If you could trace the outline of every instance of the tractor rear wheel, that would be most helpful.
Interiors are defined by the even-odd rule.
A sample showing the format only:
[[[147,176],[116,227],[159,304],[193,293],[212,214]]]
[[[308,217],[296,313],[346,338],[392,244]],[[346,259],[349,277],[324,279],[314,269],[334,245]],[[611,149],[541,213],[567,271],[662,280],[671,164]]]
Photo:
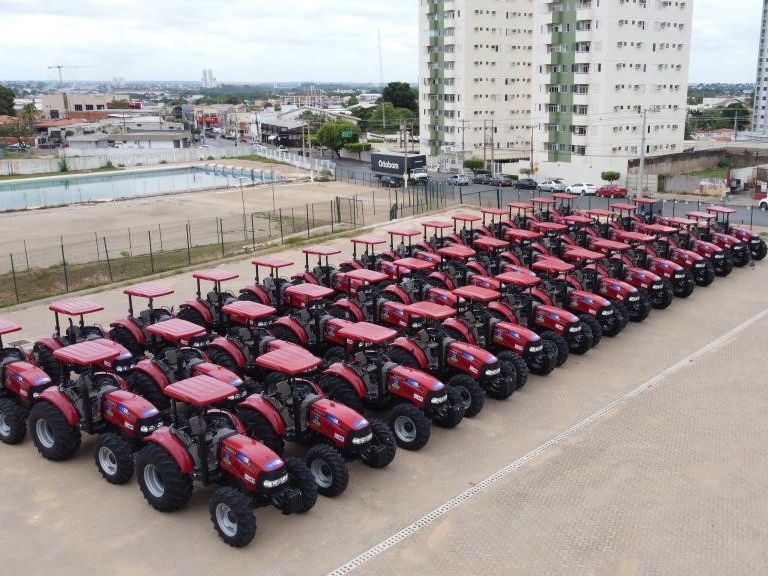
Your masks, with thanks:
[[[592,348],[598,345],[602,338],[602,329],[600,323],[596,319],[591,316],[587,314],[582,314],[578,316],[580,320],[589,327],[592,333]]]
[[[276,453],[280,455],[284,452],[285,443],[282,437],[276,432],[271,424],[262,414],[251,408],[243,406],[237,408],[237,415],[241,420],[246,431],[246,435],[260,441]]]
[[[24,440],[26,433],[26,423],[27,411],[11,398],[0,398],[0,441],[9,445],[18,444]]]
[[[504,400],[510,397],[517,388],[517,380],[516,369],[512,363],[500,359],[499,360],[499,375],[486,386],[485,390],[487,395],[491,398],[498,400]]]
[[[348,356],[344,348],[339,346],[332,346],[324,353],[323,358],[326,365],[331,365],[335,363],[343,362]]]
[[[250,501],[247,495],[232,487],[220,487],[212,495],[209,502],[210,516],[216,530],[222,540],[230,546],[238,548],[247,545],[254,538],[257,527],[255,517],[251,510]]]
[[[362,462],[372,468],[383,468],[387,466],[394,460],[396,453],[396,441],[390,429],[385,423],[378,420],[369,420],[372,434],[371,450],[363,451],[361,455]]]
[[[170,407],[170,399],[166,396],[158,383],[150,376],[142,372],[134,372],[128,376],[128,383],[130,390],[147,400],[160,410],[164,410]]]
[[[542,350],[537,353],[526,355],[526,363],[530,373],[541,376],[545,376],[549,374],[555,369],[558,355],[557,348],[552,341],[541,339]]]
[[[263,299],[253,292],[247,290],[239,293],[238,300],[243,301],[249,301],[258,303],[266,305],[271,305],[270,301],[265,302]]]
[[[332,316],[336,318],[353,321],[357,319],[345,308],[341,306],[333,304],[329,304],[326,308],[327,313]]]
[[[672,302],[674,297],[674,293],[671,282],[666,279],[662,279],[662,290],[652,290],[652,306],[656,309],[667,309]]]
[[[420,364],[414,355],[408,351],[401,348],[394,347],[389,349],[388,356],[392,362],[410,368],[422,370],[426,368],[420,365]]]
[[[288,328],[284,326],[278,325],[274,325],[270,330],[272,334],[275,338],[301,346],[303,345],[300,340],[293,331]]]
[[[243,375],[243,368],[239,366],[235,358],[230,353],[223,349],[215,347],[209,347],[205,350],[211,362],[238,374],[239,375]]]
[[[132,478],[134,471],[134,461],[131,449],[127,442],[117,434],[111,433],[100,434],[94,445],[94,458],[96,466],[101,474],[107,482],[118,485],[127,483]]]
[[[326,374],[319,379],[318,384],[329,399],[339,402],[361,413],[364,409],[364,402],[350,383],[338,376],[331,374]]]
[[[204,318],[200,312],[190,306],[185,306],[180,309],[177,314],[177,318],[193,323],[204,328],[208,327]]]
[[[447,396],[447,400],[445,404],[435,415],[432,420],[436,426],[449,429],[456,427],[463,419],[465,410],[463,402],[457,389],[449,387],[446,388]]]
[[[46,401],[39,401],[32,408],[29,415],[29,429],[32,440],[41,455],[47,459],[54,461],[61,461],[69,459],[78,451],[81,441],[81,435],[79,429],[75,426],[71,426],[57,407]]]
[[[465,408],[465,417],[472,418],[481,412],[484,406],[485,396],[483,391],[479,383],[467,374],[463,373],[457,373],[446,383],[450,387],[454,387],[459,393]]]
[[[429,420],[421,410],[411,404],[403,402],[396,405],[391,412],[389,422],[389,426],[393,433],[398,446],[404,449],[413,451],[421,449],[429,440],[431,433],[431,429]]]
[[[54,383],[58,383],[61,376],[61,370],[59,362],[54,358],[52,350],[47,346],[43,344],[36,344],[33,349],[33,356],[35,359],[36,363],[44,372],[50,376]]]
[[[289,486],[300,491],[302,495],[302,506],[299,508],[298,513],[303,513],[311,509],[316,503],[318,496],[318,492],[317,485],[307,465],[300,459],[293,457],[284,458],[285,465],[289,475]]]
[[[429,278],[426,282],[433,287],[447,290],[448,288],[447,284],[442,280],[441,279]],[[426,292],[426,288],[425,286],[425,290]]]
[[[315,481],[319,493],[328,497],[336,497],[345,491],[349,482],[349,470],[343,457],[334,447],[324,444],[318,444],[309,449],[305,457],[305,461]]]
[[[750,244],[750,248],[752,259],[756,261],[759,261],[764,259],[768,253],[768,247],[764,240],[760,239],[759,243],[754,246]]]
[[[570,348],[566,339],[561,335],[553,331],[543,331],[540,335],[543,340],[551,342],[555,346],[557,354],[555,363],[557,367],[562,366],[568,359],[570,352]]]
[[[109,338],[123,346],[137,359],[142,357],[144,353],[144,347],[127,328],[118,324],[111,329],[108,334]]]
[[[504,350],[495,355],[501,360],[508,362],[514,366],[516,373],[516,389],[518,390],[527,384],[529,372],[528,367],[524,359],[515,353],[509,350]]]
[[[173,512],[185,506],[192,495],[193,481],[191,475],[183,473],[175,460],[167,451],[157,444],[149,443],[139,451],[136,457],[136,466],[139,486],[144,497],[153,508],[161,512]]]

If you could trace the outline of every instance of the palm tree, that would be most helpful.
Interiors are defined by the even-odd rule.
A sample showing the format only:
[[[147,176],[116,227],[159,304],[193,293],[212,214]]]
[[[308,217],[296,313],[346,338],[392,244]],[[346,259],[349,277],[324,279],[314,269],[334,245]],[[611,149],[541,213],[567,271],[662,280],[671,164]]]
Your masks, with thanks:
[[[34,126],[36,121],[40,119],[40,114],[33,103],[26,103],[19,113],[17,124],[17,137],[20,143],[22,142],[22,136],[30,136],[34,134]]]

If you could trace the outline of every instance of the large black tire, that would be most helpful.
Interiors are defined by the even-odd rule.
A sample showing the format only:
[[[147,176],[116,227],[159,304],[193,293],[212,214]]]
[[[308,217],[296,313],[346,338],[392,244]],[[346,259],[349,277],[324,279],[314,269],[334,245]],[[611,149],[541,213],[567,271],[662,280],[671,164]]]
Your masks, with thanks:
[[[32,408],[29,414],[29,429],[30,435],[39,453],[47,459],[54,461],[61,461],[69,459],[78,451],[81,441],[81,435],[79,429],[75,426],[71,426],[57,407],[46,401],[38,401]]]
[[[421,449],[429,440],[431,433],[431,428],[429,420],[421,410],[411,404],[405,403],[399,403],[392,409],[389,420],[389,426],[393,433],[398,446],[404,449],[413,451]]]
[[[582,322],[581,325],[582,328],[580,332],[570,335],[569,334],[568,343],[570,352],[577,355],[584,355],[592,346],[592,334],[589,325]]]
[[[395,438],[389,427],[385,423],[378,420],[370,420],[369,422],[373,436],[372,441],[372,446],[376,450],[363,451],[361,455],[361,461],[365,464],[372,468],[383,468],[389,465],[395,458],[397,447]]]
[[[27,411],[11,398],[0,398],[0,441],[6,444],[11,445],[20,443],[24,440],[26,433],[26,425]]]
[[[570,348],[566,339],[561,335],[553,331],[545,331],[540,334],[542,339],[551,342],[555,347],[557,352],[556,359],[556,366],[559,367],[563,365],[567,360],[570,354]]]
[[[246,431],[246,435],[260,441],[279,455],[283,454],[285,447],[284,439],[276,432],[266,417],[252,408],[240,405],[237,409],[237,414],[244,426]]]
[[[745,266],[749,263],[751,255],[750,254],[749,247],[745,245],[745,249],[734,253],[733,266],[740,268]]]
[[[127,328],[121,325],[115,325],[108,333],[109,338],[123,346],[137,359],[141,358],[144,354],[144,347]]]
[[[638,323],[644,321],[649,315],[652,308],[650,298],[646,290],[639,290],[639,301],[631,303],[632,304],[627,303],[628,316],[630,321]]]
[[[347,359],[348,355],[346,351],[343,347],[339,346],[331,346],[323,355],[323,359],[326,365],[330,366],[335,363],[342,362]]]
[[[364,409],[364,405],[363,398],[361,398],[351,384],[342,378],[332,374],[325,374],[318,380],[318,384],[329,399],[339,402],[361,413]]]
[[[526,357],[526,363],[530,373],[540,376],[545,376],[551,373],[555,368],[557,364],[558,353],[556,345],[552,341],[542,339],[542,351]]]
[[[724,252],[724,257],[721,259],[714,260],[714,269],[716,277],[724,277],[728,276],[731,272],[733,268],[733,255],[729,252]]]
[[[258,303],[266,305],[271,305],[271,301],[264,302],[263,299],[258,296],[254,293],[250,291],[246,290],[247,291],[240,292],[238,296],[238,300],[245,301],[249,301]]]
[[[587,314],[582,314],[578,316],[580,320],[589,327],[592,334],[592,347],[597,346],[600,342],[602,338],[602,329],[599,322],[594,318]]]
[[[285,465],[289,475],[289,486],[300,491],[302,495],[302,506],[299,508],[298,513],[304,513],[311,509],[316,503],[318,496],[317,485],[308,467],[302,460],[292,457],[284,458]]]
[[[400,365],[415,369],[424,370],[426,367],[420,365],[415,356],[408,351],[401,348],[393,347],[389,349],[387,354],[390,360],[395,363]]]
[[[603,336],[614,337],[620,333],[629,321],[629,314],[623,303],[613,302],[613,308],[614,312],[612,315],[605,317],[600,317],[599,321]]]
[[[205,350],[211,362],[229,370],[241,376],[243,375],[243,367],[240,367],[234,357],[224,349],[216,347],[209,347]]]
[[[715,272],[714,267],[711,260],[707,259],[704,263],[705,263],[705,267],[703,269],[697,270],[694,275],[694,279],[695,283],[699,286],[705,287],[711,285],[715,278]]]
[[[349,470],[343,457],[334,447],[324,444],[318,444],[309,449],[305,457],[305,461],[315,481],[319,493],[328,497],[336,497],[345,491],[349,482]]]
[[[504,400],[510,397],[517,388],[517,375],[514,365],[501,359],[499,363],[500,374],[488,384],[485,389],[486,394],[491,398],[498,400]]]
[[[355,319],[351,313],[345,308],[338,305],[332,304],[325,307],[328,314],[336,318],[354,321]]]
[[[457,389],[461,397],[464,404],[465,410],[464,416],[471,419],[482,411],[485,401],[485,395],[479,383],[467,374],[460,373],[454,375],[447,383],[448,386]]]
[[[180,309],[177,314],[177,318],[188,321],[204,328],[208,329],[209,327],[206,323],[204,317],[195,309],[189,306],[185,306]]]
[[[467,342],[467,340],[464,336],[460,331],[450,327],[444,327],[444,329],[446,336],[457,341],[462,342]]]
[[[681,280],[676,281],[673,285],[675,296],[681,298],[687,298],[694,292],[695,284],[691,271],[685,268],[685,278]]]
[[[161,512],[173,512],[185,506],[191,497],[193,486],[193,480],[191,475],[183,474],[177,463],[165,449],[154,443],[149,443],[139,451],[136,457],[136,469],[139,486],[144,497],[153,508]]]
[[[127,382],[131,391],[147,400],[160,410],[164,410],[170,408],[170,399],[164,393],[161,387],[153,378],[142,372],[133,372],[127,377]]]
[[[255,535],[257,527],[255,517],[251,510],[250,501],[247,495],[234,488],[226,486],[217,489],[212,495],[209,502],[210,517],[219,536],[224,542],[233,547],[240,548],[251,542]]]
[[[759,261],[764,259],[768,253],[768,247],[764,240],[760,239],[759,243],[755,245],[750,244],[750,249],[752,260]]]
[[[134,471],[134,461],[131,448],[123,438],[113,433],[104,433],[99,436],[94,445],[93,453],[96,466],[104,479],[109,483],[118,485],[127,483],[132,478]]]
[[[456,427],[463,419],[465,410],[463,401],[458,390],[450,387],[446,387],[447,397],[446,405],[433,417],[432,422],[437,426],[448,429]]]
[[[518,390],[525,386],[528,380],[529,370],[525,360],[514,352],[510,350],[504,350],[496,354],[499,359],[510,363],[515,367],[516,373],[516,389]]]
[[[275,338],[301,346],[302,345],[300,340],[293,331],[288,328],[284,326],[279,325],[275,325],[271,327],[270,331]]]
[[[674,299],[674,293],[671,282],[667,279],[662,279],[663,287],[661,290],[653,290],[651,301],[653,308],[661,310],[669,307]]]
[[[41,368],[44,372],[50,376],[54,383],[58,383],[61,378],[61,367],[59,361],[54,358],[52,350],[43,344],[35,344],[33,348],[33,357],[35,358],[37,366]]]
[[[447,291],[448,287],[447,284],[443,281],[439,279],[433,278],[428,278],[427,283],[433,287],[437,288],[446,289]]]

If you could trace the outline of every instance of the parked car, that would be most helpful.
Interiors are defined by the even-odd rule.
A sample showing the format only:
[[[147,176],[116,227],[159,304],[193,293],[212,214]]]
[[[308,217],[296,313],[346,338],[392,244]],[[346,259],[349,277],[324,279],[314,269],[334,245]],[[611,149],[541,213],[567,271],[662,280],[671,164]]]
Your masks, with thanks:
[[[469,185],[470,181],[467,175],[460,174],[453,174],[447,178],[447,184],[454,186],[464,186]]]
[[[538,187],[538,183],[534,180],[530,178],[522,178],[517,180],[514,184],[514,188],[519,189],[536,190]]]
[[[626,197],[628,193],[628,189],[620,186],[608,184],[601,187],[596,191],[596,196],[603,197],[608,197],[612,198],[619,197]]]
[[[486,184],[490,178],[490,174],[483,172],[475,173],[472,179],[472,183],[477,184]]]
[[[565,192],[566,188],[566,184],[560,179],[550,179],[542,182],[538,185],[538,190],[544,192],[548,192],[552,193],[559,192]]]
[[[571,194],[582,195],[596,195],[597,188],[594,184],[581,182],[583,183],[576,183],[571,185],[566,188],[566,192]]]
[[[11,144],[6,147],[6,150],[9,151],[13,152],[26,151],[27,149],[26,144],[20,144],[16,143],[18,144]]]
[[[396,176],[381,176],[380,181],[380,185],[383,187],[394,188],[398,188],[403,187],[404,183],[403,178]]]
[[[514,181],[510,176],[500,173],[496,173],[491,176],[486,183],[494,186],[505,187],[509,187],[513,185]]]

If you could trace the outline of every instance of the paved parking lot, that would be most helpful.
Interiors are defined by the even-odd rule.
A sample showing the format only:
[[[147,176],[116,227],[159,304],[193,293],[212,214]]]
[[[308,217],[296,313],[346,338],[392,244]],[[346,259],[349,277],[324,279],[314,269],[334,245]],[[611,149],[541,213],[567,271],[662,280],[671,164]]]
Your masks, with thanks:
[[[0,550],[4,571],[74,575],[97,566],[111,574],[256,573],[261,575],[380,574],[761,574],[768,564],[767,531],[768,500],[762,488],[768,469],[765,379],[768,320],[768,262],[732,274],[661,311],[581,357],[571,357],[566,366],[545,378],[531,377],[528,386],[503,403],[489,400],[483,413],[453,430],[434,430],[430,443],[420,453],[401,452],[386,470],[372,470],[353,462],[350,488],[336,500],[323,499],[305,516],[284,517],[272,509],[256,510],[260,530],[251,546],[235,551],[218,541],[208,518],[207,489],[198,488],[186,510],[170,515],[158,514],[145,503],[135,483],[116,488],[102,481],[93,464],[88,439],[74,460],[58,464],[41,459],[29,440],[17,447],[0,446]],[[23,337],[31,339],[51,331],[52,320],[42,304],[0,314],[25,325]],[[118,289],[88,297],[107,305],[102,322],[125,313],[125,300]],[[168,301],[176,303],[194,293],[188,273],[160,281],[178,290]],[[228,265],[247,278],[252,274],[247,262]]]

